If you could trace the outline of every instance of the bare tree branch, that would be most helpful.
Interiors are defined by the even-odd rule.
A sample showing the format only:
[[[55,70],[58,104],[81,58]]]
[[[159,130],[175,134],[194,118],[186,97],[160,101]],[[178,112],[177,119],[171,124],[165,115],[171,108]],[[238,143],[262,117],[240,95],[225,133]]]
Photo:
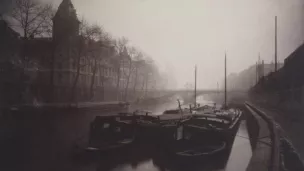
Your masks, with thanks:
[[[10,16],[15,20],[17,27],[18,27],[23,30],[23,36],[26,40],[30,37],[47,34],[51,28],[50,22],[51,20],[51,16],[53,12],[52,7],[51,5],[46,5],[42,4],[37,1],[33,0],[14,0],[14,4],[12,12]]]

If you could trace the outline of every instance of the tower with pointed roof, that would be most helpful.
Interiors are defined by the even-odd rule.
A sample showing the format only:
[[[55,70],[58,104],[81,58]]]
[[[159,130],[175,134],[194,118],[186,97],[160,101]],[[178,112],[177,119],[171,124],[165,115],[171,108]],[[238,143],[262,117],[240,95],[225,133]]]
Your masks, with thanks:
[[[68,40],[74,37],[78,36],[79,32],[79,27],[80,23],[77,17],[76,11],[73,4],[72,4],[71,0],[63,0],[61,4],[60,4],[56,13],[53,19],[53,39],[56,40],[61,41]]]

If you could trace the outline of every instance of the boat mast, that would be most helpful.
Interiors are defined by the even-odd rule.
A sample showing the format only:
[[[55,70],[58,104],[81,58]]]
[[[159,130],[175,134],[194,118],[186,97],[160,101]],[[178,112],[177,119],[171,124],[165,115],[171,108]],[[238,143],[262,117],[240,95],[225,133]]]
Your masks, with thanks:
[[[219,83],[217,81],[217,94],[219,94]]]
[[[197,86],[196,88],[197,84],[197,67],[195,64],[195,83],[194,96],[194,107],[198,106],[197,105],[196,100],[197,94],[196,96],[197,91],[196,93],[197,89]]]
[[[275,16],[275,71],[277,71],[277,16]]]
[[[225,93],[224,91],[225,95],[224,93],[225,97],[224,106],[225,110],[227,106],[227,73],[226,69],[227,71],[226,62],[227,62],[226,57],[226,51],[225,53]]]

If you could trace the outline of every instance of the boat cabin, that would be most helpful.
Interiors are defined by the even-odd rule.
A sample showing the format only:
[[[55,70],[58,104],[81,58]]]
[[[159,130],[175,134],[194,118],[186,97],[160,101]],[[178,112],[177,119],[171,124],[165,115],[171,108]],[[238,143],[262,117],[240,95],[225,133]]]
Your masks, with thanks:
[[[132,116],[123,116],[117,115],[115,116],[97,116],[90,126],[90,133],[89,142],[91,147],[97,147],[106,146],[110,144],[114,144],[123,141],[127,139],[132,139],[135,131],[134,120]]]

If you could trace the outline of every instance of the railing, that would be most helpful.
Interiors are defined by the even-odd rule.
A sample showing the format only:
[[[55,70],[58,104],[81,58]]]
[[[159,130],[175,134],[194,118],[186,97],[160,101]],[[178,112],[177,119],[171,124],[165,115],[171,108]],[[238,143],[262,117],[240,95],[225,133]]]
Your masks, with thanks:
[[[259,133],[260,129],[259,124],[256,117],[255,116],[251,114],[247,114],[246,117],[246,124],[248,132],[250,138],[250,142],[252,150],[255,150],[256,149],[257,141],[258,143]],[[247,110],[251,110],[252,109],[247,109],[250,107],[246,105]]]
[[[266,114],[253,105],[248,102],[246,102],[245,105],[251,109],[259,115],[263,120],[267,122],[271,140],[271,157],[269,165],[269,170],[272,171],[279,171],[280,167],[280,139],[276,125],[274,121]]]

